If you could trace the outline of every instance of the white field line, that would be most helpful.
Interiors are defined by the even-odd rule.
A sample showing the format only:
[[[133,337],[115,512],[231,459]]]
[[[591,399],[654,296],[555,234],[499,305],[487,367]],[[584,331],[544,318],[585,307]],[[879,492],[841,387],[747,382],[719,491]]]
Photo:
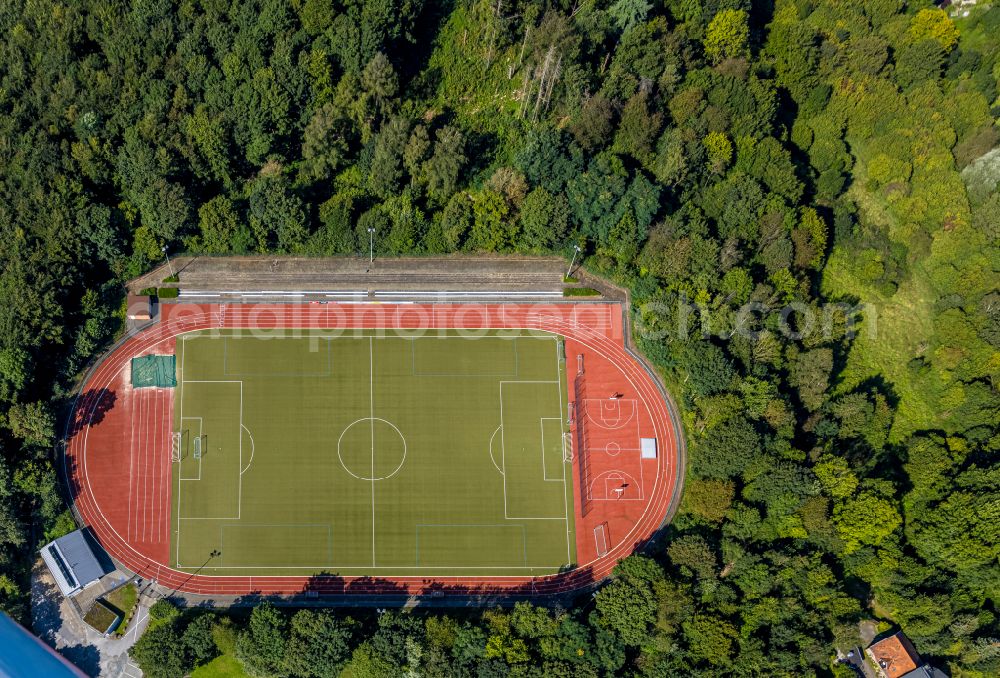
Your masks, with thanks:
[[[504,423],[503,410],[503,382],[499,382],[499,394],[500,420],[501,424],[500,428],[501,438],[501,463],[503,478],[504,500],[504,515],[505,519],[509,519],[507,508],[506,468],[505,457],[505,442],[504,438],[505,434],[503,423]]]
[[[490,439],[489,448],[489,452],[491,461],[496,469],[503,475],[504,471],[497,465],[494,457],[493,456],[493,443],[497,433],[501,432],[502,423],[500,427],[499,425],[492,435]]]
[[[246,432],[250,439],[251,447],[251,452],[250,459],[246,467],[242,469],[240,473],[241,475],[249,469],[252,464],[253,459],[255,452],[255,443],[252,436],[251,432],[246,427],[241,424],[242,430]]]
[[[567,478],[566,465],[565,459],[563,457],[561,466],[562,470],[564,513],[566,522],[567,566],[571,563],[570,523],[569,519]],[[560,342],[558,337],[554,337],[555,359],[555,363],[557,382],[557,390],[559,398],[559,403],[560,439],[564,431],[564,426],[562,422],[563,406],[563,393],[562,374],[560,370]],[[568,391],[568,378],[567,376],[566,386]],[[570,472],[572,472],[572,462],[570,465]]]
[[[547,478],[546,459],[546,453],[545,436],[544,421],[562,421],[562,417],[540,417],[539,420],[540,425],[541,447],[541,456],[543,475],[543,481],[564,483],[565,472],[562,477],[556,478]]]
[[[370,416],[371,440],[371,470],[370,474],[371,482],[372,531],[372,566],[375,566],[376,559],[375,488],[374,458],[375,454],[374,439],[374,387],[373,374],[374,370],[373,347],[373,339],[369,336],[370,378]]]

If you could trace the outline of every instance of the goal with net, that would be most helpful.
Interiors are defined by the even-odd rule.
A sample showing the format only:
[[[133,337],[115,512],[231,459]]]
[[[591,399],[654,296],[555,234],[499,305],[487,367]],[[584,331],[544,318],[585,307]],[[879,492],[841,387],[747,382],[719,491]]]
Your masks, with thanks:
[[[177,462],[181,461],[182,434],[179,432],[172,432],[171,451],[171,462]]]

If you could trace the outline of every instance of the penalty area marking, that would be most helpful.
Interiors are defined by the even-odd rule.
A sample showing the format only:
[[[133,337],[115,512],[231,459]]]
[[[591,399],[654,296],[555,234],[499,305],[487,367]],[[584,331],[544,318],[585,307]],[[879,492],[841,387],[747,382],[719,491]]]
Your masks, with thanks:
[[[183,380],[183,362],[184,356],[183,349],[186,345],[186,337],[182,344],[181,377],[178,381],[178,385],[182,390],[185,384],[198,383],[218,384],[223,383],[239,385],[240,399],[238,437],[239,465],[237,501],[237,516],[203,516],[183,517],[182,512],[182,481],[202,481],[201,465],[203,460],[199,457],[199,478],[182,478],[180,466],[178,470],[176,545],[175,543],[175,567],[182,568],[179,557],[181,536],[181,522],[189,520],[240,520],[242,511],[242,477],[244,469],[242,462],[242,432],[245,428],[243,421],[244,400],[243,395],[243,380]],[[180,421],[183,428],[183,421],[198,419],[203,426],[202,417],[184,416],[183,411],[185,389],[180,392]],[[203,433],[203,429],[199,426],[199,433]]]
[[[255,451],[255,443],[252,435],[248,428],[241,423],[241,429],[246,432],[250,440],[251,448],[250,453],[251,451],[249,462],[248,460],[247,466],[241,469],[240,474],[241,476],[249,469],[252,464],[253,459]]]
[[[490,439],[489,446],[489,452],[491,460],[494,466],[501,475],[504,475],[504,472],[495,460],[493,444],[497,434],[501,432],[502,425],[495,430]]]

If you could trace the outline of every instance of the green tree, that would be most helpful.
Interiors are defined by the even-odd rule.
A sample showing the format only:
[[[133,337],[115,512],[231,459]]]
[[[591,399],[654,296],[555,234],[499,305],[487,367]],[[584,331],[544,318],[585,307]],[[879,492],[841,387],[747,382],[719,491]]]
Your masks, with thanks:
[[[283,667],[286,674],[306,678],[318,678],[338,676],[350,657],[352,638],[357,626],[351,618],[343,618],[328,610],[301,610],[292,617],[290,629],[291,633],[285,653]]]
[[[695,478],[686,479],[681,509],[707,521],[717,523],[723,520],[734,499],[735,487],[733,483],[725,481]]]
[[[47,404],[40,402],[32,402],[28,403],[14,403],[7,412],[7,425],[13,435],[21,439],[26,443],[46,447],[50,447],[55,438],[55,418]]]
[[[146,631],[129,651],[130,656],[145,674],[153,678],[181,678],[186,675],[189,666],[186,656],[186,648],[173,622],[153,626]]]
[[[858,479],[845,459],[828,454],[820,458],[814,466],[813,471],[825,491],[834,499],[843,500],[852,496],[859,483]]]
[[[215,625],[215,616],[211,614],[201,614],[189,623],[188,623],[181,636],[181,642],[186,651],[187,656],[194,665],[198,665],[206,663],[212,659],[218,654],[215,642],[213,638],[213,629]]]
[[[789,382],[798,389],[800,399],[809,410],[816,410],[821,406],[825,398],[833,365],[833,351],[825,347],[799,353],[792,362],[789,372]]]
[[[605,143],[614,129],[613,124],[614,110],[610,101],[602,95],[598,93],[584,100],[577,116],[570,125],[570,130],[579,145],[588,151],[598,148]]]
[[[651,4],[645,0],[615,0],[617,1],[608,8],[608,12],[618,28],[623,34],[644,21],[647,15],[652,8]]]
[[[739,475],[761,459],[760,438],[750,423],[743,417],[737,416],[708,430],[704,439],[699,442],[697,454],[692,456],[691,467],[694,473],[703,477],[724,480]]]
[[[149,613],[151,619],[162,622],[176,619],[181,612],[171,603],[165,599],[161,598],[154,603],[150,608]]]
[[[554,195],[542,187],[537,187],[526,195],[520,211],[520,217],[523,233],[522,240],[530,249],[547,250],[561,242],[565,238],[569,224],[570,209],[565,197],[560,194]]]
[[[714,578],[716,574],[717,561],[716,554],[707,542],[700,536],[692,534],[682,536],[671,543],[667,551],[671,562],[682,571],[701,579],[707,579]]]
[[[303,246],[309,234],[306,224],[305,210],[300,198],[288,190],[283,178],[279,176],[260,177],[251,184],[249,200],[249,224],[259,251],[279,250],[285,252],[296,252]]]
[[[744,10],[730,9],[723,9],[715,15],[707,27],[704,40],[704,49],[707,56],[715,63],[728,59],[745,57],[749,56],[749,32],[748,15]]]
[[[732,655],[733,643],[737,636],[736,630],[733,626],[722,619],[711,615],[696,615],[690,621],[683,624],[684,636],[687,641],[689,653],[695,660],[703,660],[713,665],[724,666],[732,663]]]
[[[458,193],[451,197],[440,216],[439,220],[444,246],[443,251],[457,251],[464,245],[467,235],[472,228],[474,217],[473,203],[468,194]]]
[[[959,34],[958,29],[944,10],[937,8],[924,8],[917,12],[913,17],[906,34],[907,39],[912,43],[916,43],[926,39],[935,40],[944,50],[949,50],[958,42]]]
[[[239,636],[236,647],[236,655],[248,673],[255,676],[286,676],[283,667],[288,639],[288,621],[284,614],[268,602],[253,608],[247,628]]]
[[[28,382],[28,378],[31,371],[32,362],[31,355],[24,348],[17,346],[12,346],[0,350],[0,401],[9,402],[14,402],[18,397]]]
[[[456,190],[459,173],[466,159],[464,152],[464,139],[460,131],[453,127],[445,126],[436,133],[433,155],[424,165],[424,172],[427,181],[429,194],[439,202],[445,202]]]
[[[231,184],[230,159],[231,155],[223,115],[212,116],[207,105],[202,104],[196,107],[193,114],[186,119],[185,129],[190,140],[198,152],[198,156],[207,164],[210,171],[206,173],[208,178],[218,181],[227,186]]]
[[[517,234],[517,222],[509,217],[509,207],[500,195],[492,191],[486,191],[474,198],[473,207],[474,220],[471,228],[469,240],[470,247],[480,251],[493,252],[504,251],[512,247],[516,240]]]
[[[648,163],[652,156],[653,146],[662,125],[662,112],[651,112],[648,107],[648,95],[644,92],[639,92],[629,99],[623,109],[614,142],[615,149],[622,153],[629,154],[641,162]]]
[[[725,133],[712,131],[702,140],[707,153],[707,158],[710,169],[714,172],[722,174],[728,166],[732,158],[733,152],[732,145]]]
[[[244,253],[250,249],[252,241],[249,229],[241,219],[232,201],[226,195],[218,195],[201,206],[198,211],[200,235],[194,246],[201,251],[210,254],[218,254],[231,252]]]
[[[9,468],[6,462],[0,457],[0,544],[7,546],[19,546],[25,542],[24,528],[21,521],[15,511],[14,498],[14,486],[10,474]]]
[[[403,156],[409,135],[409,121],[401,117],[393,117],[381,129],[376,139],[372,160],[368,175],[368,187],[376,195],[382,198],[387,198],[398,193],[403,173]]]
[[[862,492],[858,496],[843,503],[835,508],[833,518],[838,532],[845,544],[845,550],[849,553],[857,550],[865,545],[877,546],[883,543],[902,523],[902,519],[895,507],[888,501],[870,492]]]
[[[316,181],[330,178],[343,164],[348,153],[347,133],[347,122],[341,118],[336,107],[331,103],[327,103],[315,111],[304,130],[301,151],[303,162],[301,168],[302,175],[308,181]]]
[[[611,583],[600,590],[595,597],[599,625],[614,632],[624,645],[637,647],[647,641],[649,628],[656,620],[657,601],[656,586],[663,578],[663,573],[655,561],[641,556],[630,556],[616,566]]]

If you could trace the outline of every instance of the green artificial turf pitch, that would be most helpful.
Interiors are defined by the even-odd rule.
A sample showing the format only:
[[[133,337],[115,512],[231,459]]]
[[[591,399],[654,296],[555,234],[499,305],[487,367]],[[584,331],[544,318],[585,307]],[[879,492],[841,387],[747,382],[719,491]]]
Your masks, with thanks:
[[[478,330],[476,339],[436,330],[420,338],[362,330],[336,336],[320,331],[268,331],[263,338],[236,331],[184,334],[177,339],[178,386],[175,391],[174,431],[180,431],[180,462],[173,465],[172,566],[184,571],[223,575],[308,575],[318,573],[381,576],[537,575],[556,572],[575,561],[571,463],[564,460],[567,402],[563,346],[559,337],[538,332],[500,335]]]

